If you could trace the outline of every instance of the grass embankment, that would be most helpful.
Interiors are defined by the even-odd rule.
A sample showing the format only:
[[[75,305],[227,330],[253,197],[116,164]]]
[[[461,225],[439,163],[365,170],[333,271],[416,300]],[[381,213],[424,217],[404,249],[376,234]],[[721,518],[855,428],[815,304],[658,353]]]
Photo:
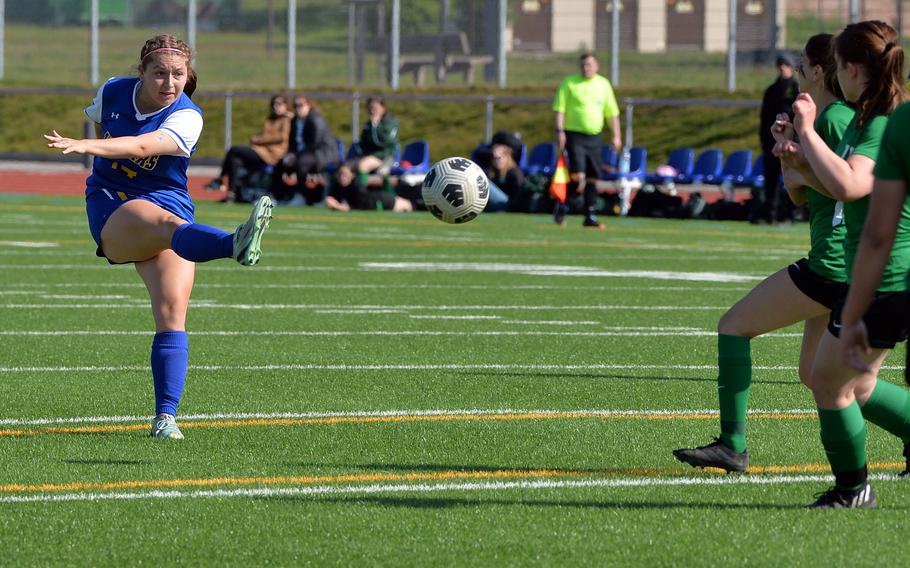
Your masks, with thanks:
[[[634,143],[649,148],[649,162],[653,165],[661,163],[672,148],[686,145],[698,148],[718,147],[727,152],[742,148],[757,148],[758,111],[750,108],[687,107],[637,107],[634,117]],[[90,97],[79,95],[0,96],[0,153],[16,152],[33,153],[47,152],[40,133],[56,129],[64,135],[77,136],[82,132],[82,110],[90,101]],[[400,139],[404,142],[420,138],[429,140],[433,159],[454,155],[466,155],[484,138],[484,107],[482,103],[393,102],[388,106],[401,120]],[[552,139],[552,113],[547,104],[496,104],[494,115],[494,128],[518,131],[529,145]],[[222,98],[200,96],[197,101],[204,111],[206,124],[196,157],[217,158],[222,155],[224,142],[224,106]],[[260,129],[267,105],[267,99],[235,99],[233,105],[233,143],[244,143]],[[351,136],[351,102],[326,100],[319,103],[335,134],[349,143]],[[622,91],[622,96],[643,97],[718,97],[722,94],[715,91],[629,91]],[[496,93],[548,96],[553,90],[548,86],[531,89],[510,89]],[[432,93],[477,93],[481,90],[449,89],[432,89]],[[413,88],[402,92],[416,92]],[[367,116],[361,111],[361,120]]]

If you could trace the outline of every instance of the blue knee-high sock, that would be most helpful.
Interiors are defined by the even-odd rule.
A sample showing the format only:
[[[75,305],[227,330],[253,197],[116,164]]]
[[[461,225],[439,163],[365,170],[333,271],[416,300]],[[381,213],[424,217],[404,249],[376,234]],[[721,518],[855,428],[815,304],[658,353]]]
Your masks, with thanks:
[[[186,332],[182,331],[157,332],[152,343],[151,356],[151,362],[156,404],[156,414],[165,413],[175,415],[183,392],[188,365],[188,340]]]
[[[171,247],[180,257],[193,262],[203,262],[223,258],[230,258],[233,253],[233,234],[208,225],[193,223],[187,223],[177,228],[172,236]]]

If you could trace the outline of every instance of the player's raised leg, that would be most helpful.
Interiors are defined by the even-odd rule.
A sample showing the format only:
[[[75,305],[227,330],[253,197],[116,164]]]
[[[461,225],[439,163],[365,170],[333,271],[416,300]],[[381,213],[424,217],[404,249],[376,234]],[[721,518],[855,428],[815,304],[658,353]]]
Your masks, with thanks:
[[[264,196],[257,201],[247,222],[239,226],[234,234],[215,227],[198,223],[189,223],[148,200],[142,199],[133,199],[125,203],[112,213],[101,233],[102,248],[106,257],[115,262],[133,262],[151,259],[164,250],[171,249],[182,258],[192,262],[205,262],[222,258],[232,258],[245,265],[257,264],[261,255],[261,238],[268,226],[273,205],[270,197]]]

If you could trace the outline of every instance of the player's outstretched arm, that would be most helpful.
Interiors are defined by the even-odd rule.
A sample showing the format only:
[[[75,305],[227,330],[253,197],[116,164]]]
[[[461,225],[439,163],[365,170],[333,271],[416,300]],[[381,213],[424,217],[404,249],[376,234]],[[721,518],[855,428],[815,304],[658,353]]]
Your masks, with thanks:
[[[106,158],[142,158],[158,155],[181,155],[182,151],[172,137],[164,131],[160,130],[138,136],[129,136],[113,138],[85,139],[73,139],[62,136],[55,130],[50,134],[44,134],[50,148],[62,149],[64,154],[76,153],[81,154],[89,154]]]

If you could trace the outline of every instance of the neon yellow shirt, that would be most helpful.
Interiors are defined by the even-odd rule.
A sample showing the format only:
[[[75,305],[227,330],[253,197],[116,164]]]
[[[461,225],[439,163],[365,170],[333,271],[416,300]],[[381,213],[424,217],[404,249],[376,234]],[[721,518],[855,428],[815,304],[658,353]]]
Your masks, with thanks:
[[[598,74],[590,79],[586,79],[580,74],[568,76],[561,84],[554,99],[552,111],[565,113],[564,128],[569,131],[592,135],[600,134],[603,130],[605,118],[611,118],[619,115],[619,110],[612,86],[606,78]]]

